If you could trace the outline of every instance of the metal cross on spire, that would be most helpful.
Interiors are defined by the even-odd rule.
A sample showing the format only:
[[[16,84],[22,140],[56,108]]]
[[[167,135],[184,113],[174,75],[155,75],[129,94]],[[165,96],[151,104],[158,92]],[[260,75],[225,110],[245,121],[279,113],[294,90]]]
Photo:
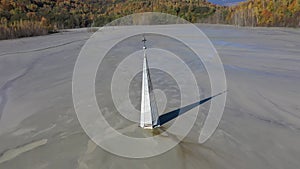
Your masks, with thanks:
[[[146,44],[147,40],[146,40],[145,36],[143,36],[143,40],[142,41],[144,44],[143,48],[144,50],[147,49]]]

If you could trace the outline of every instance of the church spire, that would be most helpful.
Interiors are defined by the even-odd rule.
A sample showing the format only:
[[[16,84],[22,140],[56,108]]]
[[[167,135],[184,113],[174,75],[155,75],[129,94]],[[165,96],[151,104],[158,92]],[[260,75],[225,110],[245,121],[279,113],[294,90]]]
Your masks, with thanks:
[[[143,48],[144,52],[143,70],[142,85],[142,91],[141,108],[140,127],[144,128],[145,129],[152,129],[160,126],[159,121],[159,116],[156,102],[152,84],[150,74],[146,52],[147,47],[146,46],[147,39],[144,36],[142,41],[144,44]]]

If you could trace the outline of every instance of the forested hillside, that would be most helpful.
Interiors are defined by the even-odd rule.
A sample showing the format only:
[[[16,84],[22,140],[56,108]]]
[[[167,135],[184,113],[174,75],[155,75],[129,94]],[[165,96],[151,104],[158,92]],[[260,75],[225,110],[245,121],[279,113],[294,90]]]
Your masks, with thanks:
[[[236,6],[227,8],[228,14],[226,18],[226,23],[233,24],[241,26],[278,26],[299,27],[300,21],[300,0],[248,0],[247,2],[243,2]]]
[[[300,0],[250,0],[241,3],[235,6],[227,7],[215,5],[204,0],[83,0],[0,0],[0,39],[16,38],[20,37],[31,36],[46,34],[50,32],[54,32],[59,29],[68,28],[76,28],[94,26],[101,26],[113,20],[123,16],[139,12],[163,12],[179,16],[191,22],[199,22],[214,23],[233,24],[241,26],[289,26],[298,27],[300,20]]]
[[[117,18],[130,14],[138,12],[148,12],[146,11],[162,12],[177,15],[186,19],[192,22],[196,22],[209,16],[214,14],[218,6],[214,5],[203,0],[144,0],[83,0],[85,1],[77,0],[1,0],[0,11],[0,19],[1,24],[0,28],[1,36],[6,35],[6,38],[12,38],[26,36],[32,36],[39,32],[44,35],[45,30],[52,31],[64,28],[74,28],[94,26],[101,26]]]

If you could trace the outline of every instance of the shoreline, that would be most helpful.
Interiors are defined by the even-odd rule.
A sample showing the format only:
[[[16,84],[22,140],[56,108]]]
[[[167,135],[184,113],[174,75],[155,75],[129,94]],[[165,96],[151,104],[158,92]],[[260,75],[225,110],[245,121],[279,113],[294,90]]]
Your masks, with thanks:
[[[239,26],[227,24],[219,24],[201,23],[191,23],[198,27],[199,26],[206,26],[221,27],[234,28],[250,30],[271,30],[278,31],[289,30],[296,31],[300,33],[300,27],[255,27],[243,26]],[[39,37],[43,36],[47,36],[64,32],[94,32],[93,28],[94,29],[99,29],[103,27],[82,27],[84,28],[61,29],[60,29],[56,32],[52,32],[45,35],[41,35],[24,37],[19,38],[5,39],[0,40],[0,42],[10,40],[22,39],[27,38]],[[136,25],[120,25],[123,26],[138,26]],[[176,25],[181,25],[179,24],[173,24]],[[149,26],[153,26],[155,25],[151,25]],[[167,25],[169,25],[168,23]],[[104,27],[106,26],[102,26]]]

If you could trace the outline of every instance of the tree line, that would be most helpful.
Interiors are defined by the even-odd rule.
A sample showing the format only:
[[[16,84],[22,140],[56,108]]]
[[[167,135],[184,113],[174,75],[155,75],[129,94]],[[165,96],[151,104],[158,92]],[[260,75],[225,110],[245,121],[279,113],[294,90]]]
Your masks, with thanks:
[[[252,27],[258,26],[293,27],[300,27],[300,0],[249,0],[239,4],[239,5],[227,8],[227,15],[225,19],[226,23],[241,26],[254,26]]]
[[[212,4],[204,0],[83,0],[85,1],[77,0],[0,0],[0,39],[5,39],[32,36],[54,32],[59,29],[70,28],[75,28],[95,26],[102,26],[120,17],[139,12],[161,12],[176,15],[191,22],[221,23],[226,24],[233,24],[241,26],[299,26],[300,0],[250,0],[231,7],[224,7]]]
[[[139,12],[150,12],[150,11],[167,13],[179,16],[192,22],[197,22],[200,18],[205,18],[213,14],[216,10],[217,6],[207,2],[206,0],[124,0],[83,0],[85,1],[77,0],[1,0],[0,9],[0,32],[1,34],[0,39],[14,38],[28,36],[33,36],[35,29],[37,34],[44,34],[45,31],[54,32],[59,29],[70,28],[75,28],[95,26],[102,26],[110,22],[115,19],[131,14]]]

